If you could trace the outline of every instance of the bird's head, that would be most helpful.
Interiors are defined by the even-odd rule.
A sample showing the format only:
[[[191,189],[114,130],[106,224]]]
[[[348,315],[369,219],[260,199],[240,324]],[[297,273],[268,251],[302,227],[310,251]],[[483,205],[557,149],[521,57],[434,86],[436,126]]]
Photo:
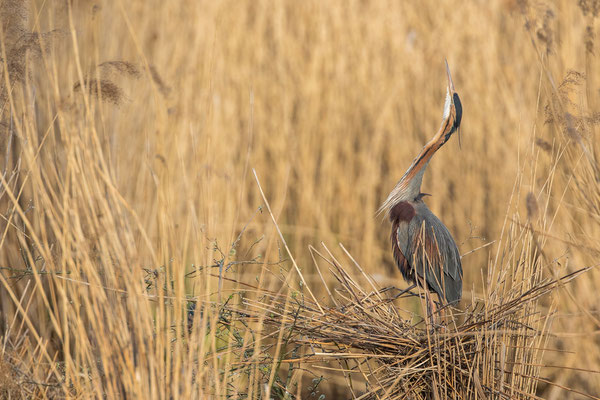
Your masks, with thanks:
[[[458,131],[459,143],[460,146],[460,127],[462,116],[462,104],[459,97],[454,88],[454,86],[448,65],[446,60],[446,69],[448,81],[446,98],[445,102],[442,125],[441,145],[447,142],[454,132]]]

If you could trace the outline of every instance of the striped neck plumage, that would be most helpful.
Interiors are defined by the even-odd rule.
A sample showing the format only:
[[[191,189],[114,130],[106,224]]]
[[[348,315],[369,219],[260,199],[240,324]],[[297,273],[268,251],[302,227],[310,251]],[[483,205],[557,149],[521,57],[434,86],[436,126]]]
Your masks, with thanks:
[[[425,171],[433,152],[429,156],[428,154],[431,150],[431,144],[427,144],[423,149],[397,184],[379,209],[379,213],[385,213],[387,215],[394,206],[403,201],[413,201],[419,195],[423,177]]]
[[[378,212],[389,214],[390,210],[397,204],[403,201],[412,201],[419,195],[424,173],[433,155],[442,145],[446,143],[459,126],[462,110],[458,96],[448,90],[446,96],[442,123],[439,130],[436,134],[427,144],[413,161],[411,165],[389,195],[380,208]]]

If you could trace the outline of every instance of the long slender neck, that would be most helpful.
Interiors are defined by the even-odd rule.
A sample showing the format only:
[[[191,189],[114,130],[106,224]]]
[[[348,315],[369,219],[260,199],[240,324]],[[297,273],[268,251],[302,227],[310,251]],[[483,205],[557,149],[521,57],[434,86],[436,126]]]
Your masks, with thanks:
[[[424,173],[433,155],[441,146],[441,144],[432,140],[423,148],[419,154],[413,161],[411,165],[400,180],[396,186],[401,188],[405,193],[408,198],[415,198],[420,192],[420,190]]]
[[[450,108],[449,95],[446,100],[446,105],[444,111],[444,118],[439,130],[436,134],[424,147],[392,191],[378,211],[388,213],[394,205],[402,201],[413,200],[420,192],[423,177],[426,167],[434,154],[450,137],[456,128],[454,125],[456,115],[453,107]]]

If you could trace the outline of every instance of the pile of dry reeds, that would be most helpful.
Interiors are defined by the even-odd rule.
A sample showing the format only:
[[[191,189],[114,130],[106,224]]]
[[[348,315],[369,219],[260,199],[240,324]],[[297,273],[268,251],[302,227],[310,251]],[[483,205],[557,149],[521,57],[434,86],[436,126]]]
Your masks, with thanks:
[[[295,356],[284,356],[281,362],[322,368],[337,363],[355,397],[360,399],[433,398],[536,398],[535,391],[538,382],[546,382],[539,375],[539,356],[544,351],[546,316],[535,312],[537,299],[585,271],[581,270],[556,279],[545,279],[521,290],[514,290],[492,302],[474,302],[464,310],[444,308],[444,321],[432,323],[418,316],[402,309],[402,305],[410,302],[411,298],[420,298],[423,294],[412,292],[401,292],[401,296],[392,296],[390,288],[379,289],[367,275],[363,275],[370,289],[365,289],[355,278],[333,258],[329,258],[330,270],[339,285],[332,293],[328,288],[330,305],[326,306],[308,296],[295,293],[291,297],[275,293],[265,294],[262,301],[247,301],[239,319],[256,319],[263,315],[265,328],[274,338],[279,334],[286,337],[287,348],[293,348]],[[354,375],[366,384],[363,388],[353,382]]]

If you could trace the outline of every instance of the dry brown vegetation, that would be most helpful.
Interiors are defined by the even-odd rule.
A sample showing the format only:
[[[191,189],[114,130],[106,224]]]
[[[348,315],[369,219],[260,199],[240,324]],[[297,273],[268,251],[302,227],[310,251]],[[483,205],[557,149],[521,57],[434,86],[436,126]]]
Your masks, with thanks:
[[[392,2],[388,1],[256,1],[173,2],[159,1],[0,1],[0,398],[442,398],[598,398],[600,391],[600,270],[600,125],[600,47],[597,42],[599,1]],[[426,326],[418,293],[394,298],[394,286],[405,287],[393,264],[387,223],[374,213],[420,149],[439,127],[445,89],[444,58],[448,59],[464,109],[461,149],[454,137],[434,158],[423,181],[429,207],[448,225],[463,255],[464,295],[459,307],[446,311],[445,327]]]

